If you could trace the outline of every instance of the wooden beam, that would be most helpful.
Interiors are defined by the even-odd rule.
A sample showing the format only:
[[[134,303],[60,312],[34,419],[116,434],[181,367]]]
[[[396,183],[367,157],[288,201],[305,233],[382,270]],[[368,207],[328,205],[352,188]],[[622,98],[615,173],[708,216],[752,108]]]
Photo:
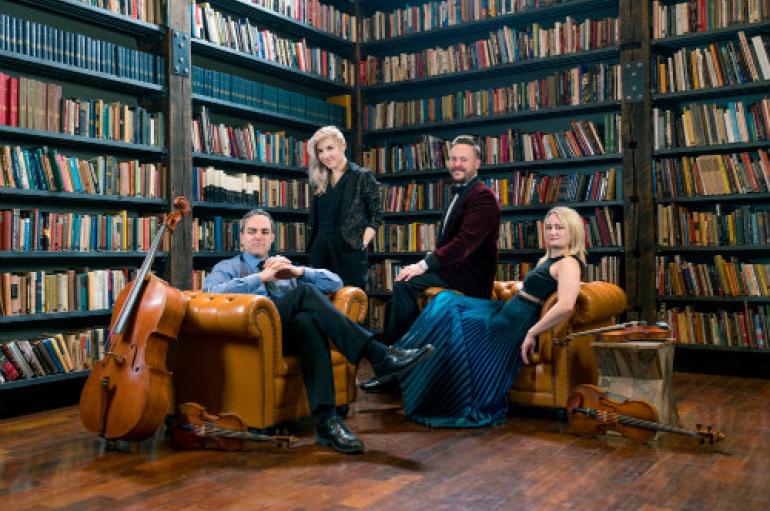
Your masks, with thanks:
[[[168,177],[169,203],[177,196],[184,196],[192,203],[192,147],[190,133],[192,118],[192,70],[191,59],[188,50],[187,61],[187,75],[175,74],[173,57],[174,51],[174,31],[182,32],[186,35],[189,49],[191,19],[190,14],[189,2],[185,0],[167,0],[167,23],[169,28],[165,43],[167,67],[166,72],[168,87],[164,108],[166,123],[166,146],[168,157]],[[168,271],[170,283],[179,289],[192,289],[192,214],[180,221],[172,238]]]

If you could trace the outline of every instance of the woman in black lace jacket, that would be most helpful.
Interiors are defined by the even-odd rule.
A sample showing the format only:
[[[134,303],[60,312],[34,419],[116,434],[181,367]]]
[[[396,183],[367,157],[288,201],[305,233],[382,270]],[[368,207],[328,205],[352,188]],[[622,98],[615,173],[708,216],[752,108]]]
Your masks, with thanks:
[[[365,288],[368,270],[367,249],[382,222],[380,188],[373,174],[368,170],[348,161],[345,155],[346,143],[341,131],[333,126],[327,126],[318,130],[310,139],[307,147],[309,159],[308,169],[311,198],[308,225],[308,253],[311,266],[328,269],[338,274],[346,285]]]

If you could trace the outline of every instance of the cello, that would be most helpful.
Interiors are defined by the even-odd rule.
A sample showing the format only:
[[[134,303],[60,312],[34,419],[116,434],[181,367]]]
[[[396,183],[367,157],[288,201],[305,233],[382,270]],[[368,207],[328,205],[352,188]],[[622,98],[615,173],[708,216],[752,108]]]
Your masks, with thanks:
[[[170,406],[171,373],[166,369],[166,355],[169,343],[175,340],[183,320],[186,307],[186,299],[182,293],[151,273],[151,268],[164,233],[168,231],[172,233],[182,216],[190,213],[190,203],[182,196],[174,199],[173,208],[156,234],[137,276],[119,294],[114,307],[104,357],[94,364],[81,393],[79,407],[81,422],[86,429],[109,440],[122,439],[140,440],[152,436],[162,423]]]

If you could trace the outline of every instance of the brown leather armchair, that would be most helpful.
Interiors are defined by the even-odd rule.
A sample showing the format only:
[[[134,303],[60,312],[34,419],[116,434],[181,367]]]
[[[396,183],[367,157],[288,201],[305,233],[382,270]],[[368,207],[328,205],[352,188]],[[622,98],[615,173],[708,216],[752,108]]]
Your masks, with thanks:
[[[562,340],[570,334],[610,325],[616,323],[616,316],[624,312],[627,306],[627,299],[622,289],[611,283],[598,281],[587,283],[582,283],[573,314],[552,330],[542,333],[538,338],[538,349],[531,364],[523,368],[509,393],[510,402],[521,405],[564,408],[572,388],[583,383],[597,384],[598,379],[598,369],[591,343],[595,336],[575,336],[566,342]],[[518,289],[518,281],[494,282],[492,299],[507,300],[513,297]],[[555,292],[543,304],[541,316],[557,302]],[[430,287],[422,296],[428,300],[443,289]]]
[[[184,292],[189,298],[186,313],[173,355],[175,401],[177,405],[191,400],[200,403],[213,413],[224,411],[237,412],[250,427],[263,428],[309,415],[306,394],[297,357],[282,357],[281,323],[277,309],[269,298],[255,295]],[[344,405],[355,399],[355,366],[351,364],[336,350],[332,350],[332,358],[337,405]],[[336,307],[344,314],[360,324],[366,316],[367,298],[361,288],[345,287],[330,296]]]

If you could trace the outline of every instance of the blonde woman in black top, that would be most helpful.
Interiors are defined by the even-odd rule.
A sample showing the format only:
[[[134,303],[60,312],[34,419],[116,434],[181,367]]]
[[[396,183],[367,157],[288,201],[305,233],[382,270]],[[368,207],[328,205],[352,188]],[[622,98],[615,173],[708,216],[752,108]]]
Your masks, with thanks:
[[[318,130],[309,140],[307,149],[309,158],[308,173],[311,195],[310,209],[308,223],[308,253],[311,266],[330,270],[338,274],[346,285],[364,288],[367,280],[368,266],[367,250],[382,222],[380,188],[373,174],[368,170],[349,161],[345,155],[346,143],[343,135],[339,129],[333,126],[326,126]]]

